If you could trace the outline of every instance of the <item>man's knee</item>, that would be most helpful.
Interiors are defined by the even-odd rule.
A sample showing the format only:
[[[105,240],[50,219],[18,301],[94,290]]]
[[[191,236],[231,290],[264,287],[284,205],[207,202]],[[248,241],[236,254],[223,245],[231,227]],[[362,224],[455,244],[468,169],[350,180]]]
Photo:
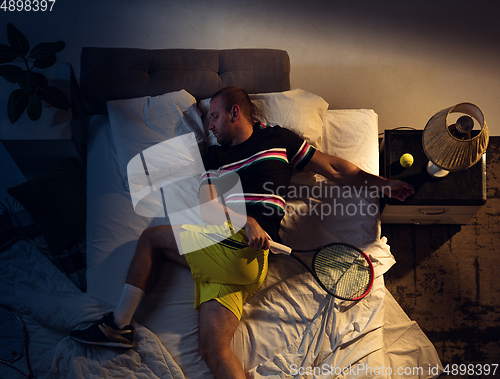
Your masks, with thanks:
[[[148,247],[152,249],[170,249],[175,248],[175,239],[173,234],[173,230],[171,225],[162,225],[158,226],[154,226],[146,228],[141,234],[139,238],[139,244]]]
[[[199,345],[199,352],[201,357],[206,364],[211,368],[215,367],[220,364],[224,361],[224,356],[227,356],[227,353],[230,349],[229,344],[223,344],[215,343],[211,337],[206,339],[200,340]]]
[[[199,351],[200,355],[203,360],[207,365],[211,366],[212,362],[216,362],[216,356],[219,352],[215,348],[205,341],[200,340],[199,345]]]
[[[239,323],[238,319],[232,312],[215,300],[211,300],[201,304],[200,311],[199,338],[199,351],[202,358],[208,365],[215,364],[230,350],[230,342]]]
[[[140,239],[150,242],[154,242],[155,239],[157,239],[163,235],[170,234],[172,233],[172,227],[169,225],[163,225],[159,226],[152,226],[145,229],[141,234]]]
[[[180,232],[180,227],[176,225],[161,225],[159,226],[154,226],[146,228],[142,233],[139,239],[138,246],[147,247],[143,250],[147,250],[150,254],[157,255],[185,266],[188,267],[187,261],[183,255],[179,253],[181,250],[177,244],[177,241],[174,234]]]

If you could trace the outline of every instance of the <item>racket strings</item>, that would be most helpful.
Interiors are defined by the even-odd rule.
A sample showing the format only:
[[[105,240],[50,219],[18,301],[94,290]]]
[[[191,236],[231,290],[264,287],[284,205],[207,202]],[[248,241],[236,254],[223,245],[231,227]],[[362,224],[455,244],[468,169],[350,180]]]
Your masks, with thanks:
[[[5,362],[13,361],[20,357],[24,348],[24,330],[22,324],[12,312],[0,306],[0,361],[7,361]]]
[[[346,299],[354,299],[364,294],[371,284],[371,268],[370,264],[360,252],[347,246],[339,245],[335,245],[324,248],[316,255],[314,263],[314,269],[318,277],[329,292],[335,293],[338,297]]]

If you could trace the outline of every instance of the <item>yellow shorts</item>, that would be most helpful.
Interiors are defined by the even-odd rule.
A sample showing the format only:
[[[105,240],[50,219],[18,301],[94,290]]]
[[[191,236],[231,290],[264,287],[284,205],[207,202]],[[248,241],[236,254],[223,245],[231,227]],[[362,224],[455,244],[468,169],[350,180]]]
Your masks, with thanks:
[[[214,299],[233,312],[237,318],[241,319],[243,305],[246,299],[260,287],[266,277],[268,269],[268,250],[258,250],[248,246],[246,234],[243,229],[234,234],[227,223],[221,226],[213,225],[182,225],[183,230],[180,234],[180,240],[183,251],[193,251],[184,255],[190,267],[195,284],[196,293],[195,304],[196,310],[204,302]],[[222,242],[215,243],[214,240]]]

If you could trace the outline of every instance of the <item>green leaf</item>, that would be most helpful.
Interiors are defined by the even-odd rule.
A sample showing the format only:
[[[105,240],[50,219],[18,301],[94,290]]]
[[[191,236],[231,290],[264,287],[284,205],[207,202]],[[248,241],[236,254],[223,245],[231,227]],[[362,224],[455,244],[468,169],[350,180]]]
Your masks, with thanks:
[[[36,73],[38,77],[38,87],[48,87],[49,85],[47,78],[42,74],[40,73]]]
[[[42,58],[39,58],[35,60],[33,65],[38,68],[46,68],[50,67],[55,64],[55,63],[57,59],[55,54]]]
[[[8,117],[13,125],[19,118],[27,107],[29,100],[29,94],[25,92],[25,91],[21,89],[17,89],[12,92],[9,97],[7,109],[8,113]]]
[[[0,64],[8,63],[14,60],[17,56],[16,52],[9,46],[4,44],[0,44]]]
[[[19,66],[13,65],[3,65],[1,66],[0,67],[0,74],[3,78],[9,82],[14,84],[18,83],[18,75],[24,71]]]
[[[29,101],[26,109],[28,117],[33,121],[34,121],[38,120],[41,116],[42,112],[42,103],[39,97],[35,94],[30,94],[29,97]]]
[[[31,94],[35,91],[38,85],[38,75],[35,73],[31,71],[23,70],[22,72],[18,74],[17,81],[17,82],[21,88],[22,89],[26,92]]]
[[[37,94],[41,97],[48,103],[54,107],[59,109],[66,110],[70,109],[70,103],[67,97],[62,91],[57,88],[52,86],[49,86],[44,88],[38,87]]]
[[[16,27],[9,23],[8,22],[7,30],[8,40],[10,45],[15,52],[20,55],[24,56],[28,53],[29,49],[29,44],[28,40],[23,33],[19,31]]]
[[[55,54],[59,52],[65,48],[65,42],[61,41],[50,43],[41,43],[35,46],[31,51],[29,58],[36,59],[45,58]]]

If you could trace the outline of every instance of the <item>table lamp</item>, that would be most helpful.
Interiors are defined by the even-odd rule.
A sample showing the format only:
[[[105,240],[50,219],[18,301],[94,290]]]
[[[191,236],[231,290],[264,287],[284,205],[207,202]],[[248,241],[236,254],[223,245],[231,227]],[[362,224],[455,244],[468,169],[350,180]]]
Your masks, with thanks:
[[[427,170],[432,177],[439,178],[445,177],[449,172],[460,171],[464,170],[472,166],[480,160],[482,156],[486,151],[489,139],[489,132],[486,123],[484,119],[484,115],[480,108],[471,103],[464,102],[442,110],[434,115],[427,123],[422,135],[422,143],[424,151],[429,160]],[[452,113],[461,113],[465,114],[452,124],[448,124],[448,116]],[[477,135],[471,137],[471,131],[474,127],[474,123],[473,119],[477,121],[481,129]]]

